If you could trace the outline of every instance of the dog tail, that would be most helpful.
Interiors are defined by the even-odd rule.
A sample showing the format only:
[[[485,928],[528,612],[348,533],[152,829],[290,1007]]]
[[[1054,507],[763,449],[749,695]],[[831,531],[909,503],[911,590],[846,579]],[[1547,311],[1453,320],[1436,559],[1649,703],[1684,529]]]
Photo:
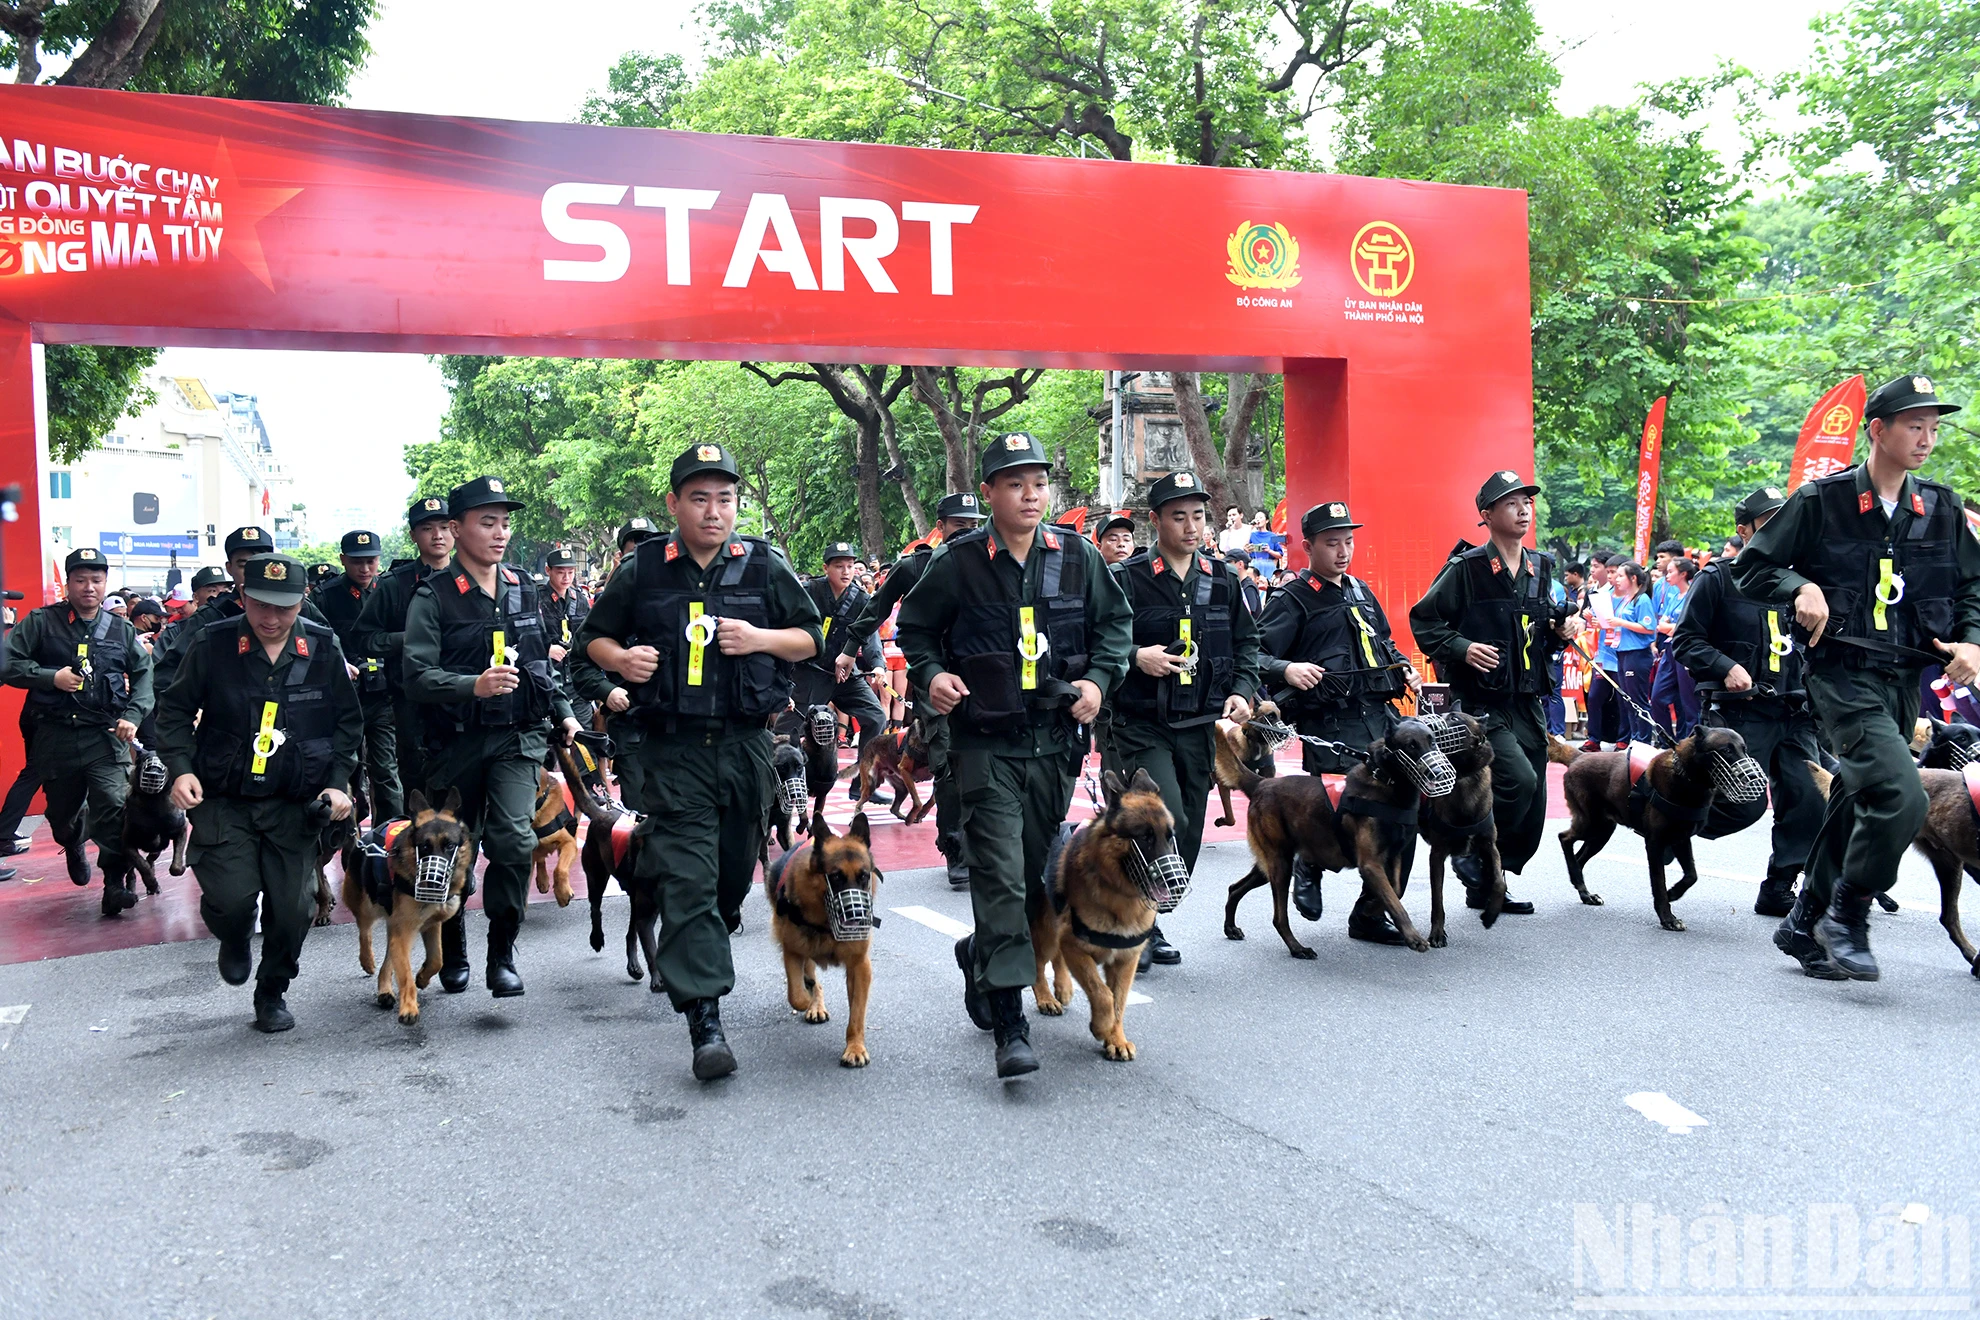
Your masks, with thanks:
[[[1247,737],[1242,726],[1220,720],[1214,728],[1222,745],[1214,759],[1213,773],[1220,786],[1237,789],[1250,796],[1264,778],[1245,765],[1248,749]]]
[[[1566,766],[1571,764],[1581,753],[1581,749],[1558,736],[1550,735],[1546,758],[1549,762]]]
[[[572,797],[580,812],[594,825],[609,829],[617,816],[611,805],[598,803],[592,791],[569,748],[560,745],[555,747],[556,756],[563,768]]]

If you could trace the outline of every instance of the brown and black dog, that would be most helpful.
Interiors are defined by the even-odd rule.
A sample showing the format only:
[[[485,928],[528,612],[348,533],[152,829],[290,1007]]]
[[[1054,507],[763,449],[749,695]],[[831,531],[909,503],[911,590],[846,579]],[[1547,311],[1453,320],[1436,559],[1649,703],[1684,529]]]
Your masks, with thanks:
[[[596,798],[583,778],[577,774],[569,749],[557,748],[557,755],[565,767],[566,782],[574,785],[574,801],[588,823],[580,854],[591,914],[590,946],[597,952],[603,949],[602,903],[607,889],[615,878],[631,903],[625,945],[627,975],[633,981],[648,979],[652,993],[662,993],[666,988],[657,968],[658,897],[652,882],[639,879],[636,866],[643,840],[633,831],[643,817],[609,798]]]
[[[471,861],[468,832],[459,820],[460,794],[450,788],[445,804],[436,812],[417,789],[408,798],[409,819],[387,822],[349,841],[343,851],[343,899],[357,919],[360,965],[367,974],[377,971],[377,1002],[382,1008],[396,1005],[400,1024],[413,1025],[419,1018],[418,990],[427,987],[442,965],[440,925],[459,911]],[[383,967],[374,962],[373,925],[381,917],[387,920],[387,955]],[[415,976],[411,966],[410,951],[415,935],[424,942],[424,962]],[[422,901],[429,888],[444,896],[435,901]]]
[[[575,810],[575,791],[568,785],[585,782],[572,763],[566,771],[569,780],[561,779],[548,768],[541,769],[532,816],[532,826],[536,839],[532,853],[532,865],[537,893],[551,893],[553,889],[558,907],[568,906],[572,898],[570,873],[579,856],[577,837],[579,823]],[[572,759],[567,754],[563,759],[569,763]]]
[[[360,837],[360,824],[370,813],[364,768],[360,765],[351,778],[349,795],[352,801],[352,810],[344,820],[328,820],[318,829],[314,865],[316,880],[316,910],[312,924],[316,927],[329,927],[334,906],[334,896],[327,873],[330,861],[341,857],[350,844]]]
[[[1712,767],[1713,758],[1735,761],[1748,757],[1744,739],[1734,730],[1701,726],[1671,749],[1655,752],[1642,744],[1625,751],[1579,753],[1566,768],[1563,787],[1572,822],[1559,836],[1571,882],[1584,905],[1602,905],[1603,899],[1586,888],[1584,864],[1604,847],[1619,825],[1626,824],[1644,840],[1649,866],[1653,904],[1663,929],[1680,932],[1686,927],[1671,908],[1698,880],[1691,839],[1708,812],[1715,789]],[[1666,865],[1674,856],[1683,876],[1675,887],[1666,887]]]
[[[1213,775],[1220,797],[1223,815],[1212,823],[1222,828],[1235,824],[1232,790],[1236,787],[1238,770],[1242,767],[1263,778],[1276,777],[1275,741],[1259,730],[1248,727],[1253,720],[1262,725],[1278,725],[1282,719],[1276,703],[1262,699],[1244,724],[1219,719],[1216,723]]]
[[[916,781],[931,779],[933,773],[921,718],[916,714],[905,724],[870,740],[860,751],[857,768],[860,795],[854,811],[863,813],[880,783],[891,784],[896,792],[891,813],[909,825],[918,824],[934,805],[933,795],[924,804],[916,787]]]
[[[764,874],[765,895],[772,909],[771,934],[780,946],[787,979],[787,1003],[809,1023],[820,1024],[830,1020],[819,981],[821,967],[839,966],[845,969],[848,998],[846,1044],[839,1060],[844,1067],[861,1068],[871,1062],[865,1039],[866,1016],[872,980],[871,942],[877,886],[882,878],[871,857],[869,823],[863,812],[855,815],[845,836],[834,836],[821,810],[813,814],[809,840],[779,857]]]
[[[1294,937],[1288,919],[1288,897],[1293,863],[1296,857],[1315,870],[1358,870],[1366,890],[1378,897],[1410,949],[1425,952],[1431,947],[1414,926],[1400,900],[1399,887],[1406,879],[1415,849],[1420,791],[1400,762],[1405,755],[1421,760],[1435,750],[1432,734],[1421,722],[1406,718],[1387,737],[1369,744],[1368,761],[1342,776],[1297,775],[1267,780],[1241,767],[1236,784],[1250,799],[1246,835],[1256,864],[1229,889],[1223,933],[1231,940],[1246,938],[1235,920],[1239,903],[1251,890],[1270,884],[1273,901],[1273,924],[1293,958],[1312,959],[1318,955]]]
[[[1061,1015],[1071,1002],[1067,971],[1085,992],[1091,1009],[1089,1029],[1109,1061],[1132,1061],[1137,1049],[1124,1035],[1124,1016],[1141,949],[1153,933],[1160,902],[1172,908],[1181,891],[1162,888],[1154,897],[1130,875],[1129,861],[1136,849],[1145,860],[1176,853],[1173,820],[1147,770],[1138,770],[1127,784],[1112,770],[1103,777],[1104,812],[1072,833],[1046,870],[1048,902],[1029,924],[1036,962],[1034,996],[1041,1014]],[[1056,993],[1047,983],[1047,969],[1057,970]]]
[[[130,890],[133,875],[142,879],[147,893],[155,895],[161,891],[155,873],[156,860],[168,847],[171,851],[170,873],[176,877],[186,871],[185,855],[188,839],[188,819],[186,813],[172,804],[164,762],[155,751],[133,742],[129,792],[123,812],[120,855],[126,869],[120,883]]]
[[[1506,884],[1497,849],[1491,765],[1495,755],[1481,722],[1469,714],[1455,711],[1441,718],[1464,732],[1463,746],[1444,745],[1457,774],[1456,786],[1450,795],[1425,799],[1419,811],[1419,833],[1430,849],[1431,928],[1428,941],[1431,947],[1447,947],[1446,914],[1443,898],[1446,860],[1469,854],[1477,859],[1490,884],[1485,908],[1480,913],[1482,925],[1489,930],[1502,913]]]
[[[837,715],[829,704],[813,704],[803,709],[798,746],[804,755],[807,790],[811,798],[813,815],[823,811],[824,805],[839,776]]]

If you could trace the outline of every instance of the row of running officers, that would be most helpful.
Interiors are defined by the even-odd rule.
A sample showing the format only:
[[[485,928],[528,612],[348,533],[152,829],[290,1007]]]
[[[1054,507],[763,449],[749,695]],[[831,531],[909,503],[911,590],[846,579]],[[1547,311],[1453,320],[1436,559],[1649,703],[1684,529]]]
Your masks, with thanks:
[[[994,1035],[1000,1077],[1036,1069],[1019,994],[1035,978],[1027,918],[1042,905],[1045,851],[1067,813],[1091,732],[1109,770],[1149,770],[1176,821],[1179,849],[1194,866],[1211,788],[1215,719],[1242,719],[1266,696],[1307,736],[1358,747],[1394,727],[1395,698],[1418,683],[1369,584],[1350,576],[1355,523],[1344,503],[1321,503],[1300,519],[1309,566],[1254,625],[1228,566],[1205,552],[1207,499],[1190,473],[1171,474],[1153,490],[1154,545],[1111,568],[1091,542],[1046,522],[1048,457],[1033,436],[996,438],[981,456],[978,507],[944,501],[946,540],[911,562],[896,631],[915,688],[948,725],[938,736],[976,923],[956,949],[970,1018]],[[481,478],[412,510],[422,560],[388,575],[359,608],[352,647],[384,659],[376,698],[394,706],[402,763],[416,722],[429,798],[456,788],[486,858],[487,985],[498,997],[523,993],[513,954],[530,852],[534,787],[550,741],[574,736],[573,684],[642,734],[622,786],[643,818],[639,873],[659,894],[659,973],[690,1030],[695,1076],[720,1077],[736,1067],[718,1011],[734,980],[730,943],[776,795],[768,725],[788,708],[795,666],[858,646],[882,601],[827,639],[820,609],[775,546],[735,531],[738,472],[726,448],[699,444],[674,461],[667,504],[677,530],[639,543],[565,641],[529,578],[503,563],[513,508],[498,478]],[[1954,492],[1913,475],[1931,453],[1944,404],[1922,377],[1901,377],[1870,396],[1868,460],[1793,493],[1755,492],[1735,515],[1756,534],[1732,568],[1713,568],[1676,652],[1718,699],[1707,718],[1737,724],[1768,768],[1778,803],[1768,901],[1786,907],[1798,868],[1811,867],[1778,941],[1815,975],[1874,976],[1865,915],[1871,895],[1889,887],[1924,805],[1906,748],[1924,665],[1938,660],[1955,683],[1973,682],[1980,659],[1980,545],[1963,529]],[[279,556],[244,557],[229,593],[188,640],[156,721],[175,796],[194,811],[194,863],[227,980],[245,980],[254,894],[264,901],[257,1025],[288,1025],[281,998],[308,926],[308,824],[351,810],[344,790],[365,746],[367,666],[354,685],[336,632],[304,615],[298,564]],[[1517,875],[1538,848],[1545,812],[1547,667],[1582,624],[1554,600],[1551,557],[1525,548],[1537,486],[1506,470],[1490,474],[1475,499],[1487,540],[1457,552],[1408,615],[1414,638],[1494,744],[1495,825],[1503,868]],[[65,757],[88,723],[110,748],[148,715],[148,663],[127,644],[114,683],[98,665],[77,686],[76,645],[105,646],[90,593],[91,564],[71,559],[69,601],[38,611],[17,630],[6,673],[53,715],[34,750],[64,802],[91,759]],[[1822,821],[1795,774],[1818,724],[1841,765]],[[1397,938],[1373,905],[1355,906],[1349,934],[1382,942]],[[446,937],[446,989],[466,988],[466,944],[457,925]],[[1308,745],[1308,770],[1345,770],[1329,748]],[[1307,915],[1320,915],[1317,877],[1301,877]],[[1461,873],[1475,907],[1487,877]]]

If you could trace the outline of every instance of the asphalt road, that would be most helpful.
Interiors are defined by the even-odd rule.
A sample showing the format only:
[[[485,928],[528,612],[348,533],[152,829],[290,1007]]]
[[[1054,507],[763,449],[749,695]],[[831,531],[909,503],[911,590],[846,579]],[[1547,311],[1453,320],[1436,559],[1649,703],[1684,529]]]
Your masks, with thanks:
[[[349,925],[313,933],[291,1001],[299,1029],[270,1039],[250,1031],[248,991],[220,984],[209,940],[0,967],[0,1232],[0,1315],[113,1317],[470,1316],[1062,1317],[1535,1316],[1609,1307],[1966,1309],[1972,1298],[1969,1221],[1980,1222],[1975,1084],[1980,990],[1939,928],[1928,872],[1908,860],[1899,914],[1874,921],[1882,983],[1815,983],[1773,950],[1751,906],[1765,827],[1699,849],[1708,875],[1679,906],[1689,931],[1659,929],[1635,841],[1619,841],[1590,868],[1605,908],[1576,902],[1551,844],[1514,890],[1540,907],[1487,933],[1459,907],[1447,949],[1420,954],[1348,941],[1349,880],[1330,877],[1326,921],[1294,926],[1321,956],[1296,963],[1271,932],[1265,894],[1247,903],[1245,943],[1221,937],[1222,889],[1249,864],[1238,844],[1207,850],[1194,893],[1167,925],[1186,961],[1147,976],[1127,1022],[1140,1059],[1106,1063],[1077,1016],[1033,1023],[1043,1070],[1013,1085],[993,1079],[990,1041],[965,1021],[946,934],[894,911],[878,934],[869,1069],[841,1069],[843,980],[828,974],[832,1023],[809,1027],[788,1011],[760,897],[752,896],[725,1018],[742,1070],[711,1087],[690,1079],[685,1025],[622,968],[623,899],[608,906],[606,953],[588,950],[583,910],[532,909],[519,947],[525,999],[431,995],[414,1029],[372,1005]],[[1786,1217],[1792,1261],[1768,1279],[1766,1253],[1704,1257],[1720,1213]],[[927,870],[889,875],[883,901],[967,922],[968,902]],[[1812,1264],[1811,1212],[1829,1229],[1848,1216],[1859,1238]],[[1408,905],[1427,924],[1423,860]],[[1892,1255],[1902,1235],[1954,1245]]]

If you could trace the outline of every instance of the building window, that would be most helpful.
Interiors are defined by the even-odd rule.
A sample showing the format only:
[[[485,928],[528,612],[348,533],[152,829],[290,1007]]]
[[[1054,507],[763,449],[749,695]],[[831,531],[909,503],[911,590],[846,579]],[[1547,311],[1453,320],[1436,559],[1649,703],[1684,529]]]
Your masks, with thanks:
[[[51,499],[64,500],[72,497],[72,474],[67,471],[50,471],[49,476],[49,495]]]

